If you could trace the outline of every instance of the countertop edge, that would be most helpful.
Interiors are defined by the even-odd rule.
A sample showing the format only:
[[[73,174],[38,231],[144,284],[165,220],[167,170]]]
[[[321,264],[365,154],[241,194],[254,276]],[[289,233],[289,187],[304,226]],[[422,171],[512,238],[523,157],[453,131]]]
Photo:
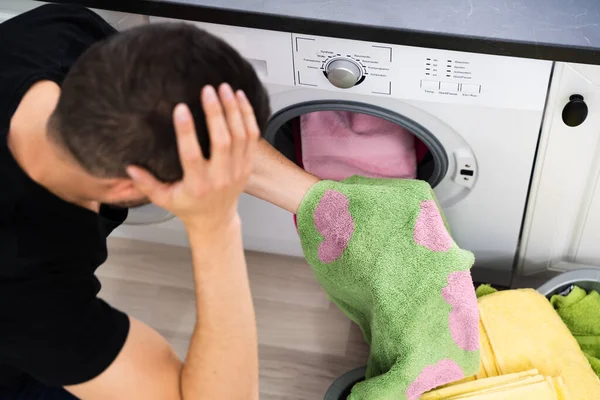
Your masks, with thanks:
[[[103,0],[47,0],[55,3],[76,4],[94,8],[186,20],[245,27],[302,34],[334,37],[391,44],[494,55],[554,61],[561,61],[596,65],[600,64],[600,49],[570,46],[561,46],[545,43],[510,41],[474,36],[460,36],[421,31],[413,31],[331,21],[314,20],[281,15],[252,12],[154,0],[132,0],[116,2],[107,2]]]

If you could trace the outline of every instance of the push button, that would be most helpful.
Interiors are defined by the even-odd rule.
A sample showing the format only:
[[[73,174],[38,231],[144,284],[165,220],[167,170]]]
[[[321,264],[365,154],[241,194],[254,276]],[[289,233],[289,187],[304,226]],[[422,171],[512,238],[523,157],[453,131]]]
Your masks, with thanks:
[[[461,91],[464,93],[473,94],[477,94],[481,93],[481,85],[471,84],[462,84]]]
[[[440,82],[438,81],[426,80],[422,80],[421,83],[421,88],[425,90],[435,91],[439,90],[440,86]]]
[[[441,82],[440,89],[441,91],[446,92],[458,92],[459,85],[458,84],[458,83],[445,82]]]

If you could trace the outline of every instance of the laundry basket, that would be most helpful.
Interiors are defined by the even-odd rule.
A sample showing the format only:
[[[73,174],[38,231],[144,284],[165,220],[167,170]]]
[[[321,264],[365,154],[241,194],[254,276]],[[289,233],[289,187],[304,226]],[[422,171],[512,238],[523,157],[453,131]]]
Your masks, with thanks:
[[[366,368],[362,367],[361,368],[357,368],[346,373],[335,380],[328,390],[325,395],[324,400],[346,400],[350,393],[354,385],[364,380],[365,378]]]
[[[544,295],[549,298],[554,295],[561,293],[566,290],[572,285],[578,286],[588,291],[594,290],[600,292],[600,269],[579,269],[564,273],[550,280],[538,288],[537,290]]]
[[[600,292],[600,269],[580,269],[564,273],[548,281],[537,289],[541,293],[548,298],[556,294],[560,294],[568,289],[573,285],[578,286],[588,291],[593,290]],[[354,385],[364,380],[366,368],[358,368],[348,372],[336,379],[325,394],[324,400],[346,400]]]

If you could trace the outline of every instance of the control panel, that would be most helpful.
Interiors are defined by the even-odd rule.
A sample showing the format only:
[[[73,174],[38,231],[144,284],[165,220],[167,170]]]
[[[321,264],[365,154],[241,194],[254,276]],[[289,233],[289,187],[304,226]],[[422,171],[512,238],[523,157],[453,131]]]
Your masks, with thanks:
[[[326,81],[333,86],[342,89],[350,89],[366,83],[362,86],[366,91],[374,94],[391,95],[393,48],[389,46],[371,44],[363,45],[358,48],[354,47],[349,43],[333,44],[331,39],[296,35],[293,42],[296,71],[296,84],[304,86],[319,86]]]
[[[446,94],[461,93],[464,95],[469,95],[473,97],[477,97],[481,93],[482,87],[478,84],[474,84],[451,82],[443,81],[425,80],[421,80],[421,88],[425,91],[434,94],[437,92],[441,94]]]
[[[540,110],[544,107],[552,66],[550,61],[525,59],[411,47],[305,35],[292,35],[294,62],[295,85],[300,86],[417,100],[480,105],[494,107]]]
[[[544,109],[552,66],[550,61],[526,59],[405,46],[264,30],[194,22],[198,26],[224,39],[249,61],[265,84],[324,90],[361,95],[383,96],[398,99],[540,111]],[[165,18],[151,17],[152,22],[170,21]]]
[[[467,97],[479,97],[482,91],[482,85],[478,83],[476,74],[472,67],[472,64],[467,55],[458,55],[457,53],[458,58],[454,57],[450,58],[439,58],[426,57],[424,61],[424,75],[426,78],[421,80],[421,89],[432,94],[438,93],[444,95],[460,94]]]

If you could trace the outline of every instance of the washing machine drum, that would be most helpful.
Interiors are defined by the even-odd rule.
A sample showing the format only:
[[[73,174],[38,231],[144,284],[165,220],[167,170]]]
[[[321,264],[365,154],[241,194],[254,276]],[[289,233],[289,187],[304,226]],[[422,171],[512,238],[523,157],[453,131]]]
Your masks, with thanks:
[[[408,131],[415,137],[415,148],[417,165],[416,178],[422,180],[428,181],[432,187],[436,187],[446,175],[449,167],[448,154],[434,134],[416,122],[399,114],[383,109],[359,103],[343,102],[312,102],[287,108],[274,115],[269,124],[265,137],[270,143],[289,159],[302,166],[302,154],[300,118],[316,112],[327,111],[361,114],[382,119],[397,125],[400,133]],[[373,160],[374,165],[379,160]],[[394,171],[390,171],[392,176]]]

